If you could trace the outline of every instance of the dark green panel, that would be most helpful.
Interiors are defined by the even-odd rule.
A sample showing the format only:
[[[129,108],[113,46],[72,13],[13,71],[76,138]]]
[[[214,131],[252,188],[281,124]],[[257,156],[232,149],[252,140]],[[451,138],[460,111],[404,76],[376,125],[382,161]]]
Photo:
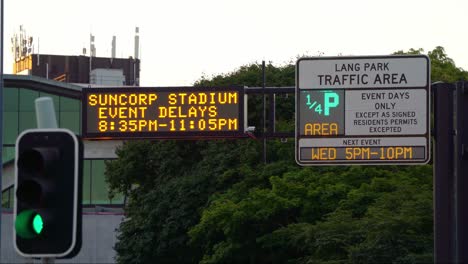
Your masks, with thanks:
[[[15,147],[4,147],[3,149],[2,158],[3,162],[8,162],[6,161],[14,160],[15,158]]]
[[[19,124],[18,120],[19,116],[18,112],[4,112],[3,135],[3,144],[15,144],[18,133],[18,128]]]
[[[2,159],[4,163],[15,159],[15,147],[3,147],[2,158]]]
[[[39,97],[39,92],[27,89],[19,89],[19,103],[20,101],[19,107],[19,111],[21,112],[25,111],[23,112],[35,111],[35,99]]]
[[[80,134],[80,116],[79,112],[60,112],[59,122],[59,126],[62,128],[67,128],[77,134]]]
[[[3,149],[2,156],[2,160],[5,165],[6,162],[13,161],[15,158],[15,151],[14,147],[10,149],[10,147],[4,147]]]
[[[91,185],[90,187],[91,179],[91,161],[89,160],[84,160],[83,163],[83,204],[91,204],[91,191],[90,193]]]
[[[5,208],[11,208],[10,205],[10,189],[7,190],[3,192],[2,193],[2,207]]]
[[[37,128],[36,115],[37,114],[33,111],[29,112],[20,112],[19,115],[19,129],[18,133],[20,133],[26,129],[33,128]]]
[[[80,110],[80,101],[76,99],[72,99],[65,97],[61,96],[60,99],[60,111],[63,112],[79,112]]]
[[[104,160],[93,160],[92,163],[92,203],[95,204],[109,204],[110,202],[108,196],[108,187],[106,182],[105,181],[105,177],[104,173],[105,171],[105,167]]]
[[[9,112],[13,112],[18,111],[19,107],[19,95],[18,97],[19,92],[17,88],[4,88],[4,101],[3,99],[4,107],[4,111]]]

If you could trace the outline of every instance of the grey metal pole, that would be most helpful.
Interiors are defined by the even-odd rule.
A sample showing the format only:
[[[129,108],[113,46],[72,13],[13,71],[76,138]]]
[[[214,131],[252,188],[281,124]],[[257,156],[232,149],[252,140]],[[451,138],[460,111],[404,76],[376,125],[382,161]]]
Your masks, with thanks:
[[[2,169],[0,171],[0,190],[3,194],[2,178],[3,166],[3,161],[2,157],[3,153],[3,97],[4,99],[3,92],[3,88],[4,84],[3,79],[3,46],[4,24],[4,1],[0,0],[0,57],[0,164],[2,165]],[[2,218],[3,210],[3,206],[2,195],[0,195],[0,239],[1,237]],[[1,249],[1,238],[0,241],[0,263],[2,258]]]
[[[265,100],[266,100],[265,96],[266,82],[266,76],[265,61],[262,61],[262,87],[263,95],[262,93],[263,111],[262,118],[263,132],[262,130],[263,136],[263,160],[265,165],[267,162],[267,155],[266,150],[267,152],[266,139],[266,104]]]
[[[54,258],[42,258],[42,264],[53,264],[55,263]]]

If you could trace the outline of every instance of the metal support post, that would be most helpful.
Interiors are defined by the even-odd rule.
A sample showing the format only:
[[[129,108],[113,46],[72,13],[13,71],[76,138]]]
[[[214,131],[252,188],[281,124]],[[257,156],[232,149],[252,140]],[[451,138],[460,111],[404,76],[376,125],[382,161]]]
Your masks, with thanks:
[[[276,127],[275,120],[275,110],[276,94],[272,93],[274,94],[269,94],[268,98],[269,102],[269,107],[268,112],[269,110],[268,119],[269,120],[268,123],[269,129],[268,134],[274,134],[275,130],[276,132],[275,125]]]
[[[434,153],[433,167],[434,173],[434,259],[435,263],[455,263],[455,242],[456,232],[455,228],[454,187],[454,126],[453,115],[454,105],[453,103],[454,85],[441,83],[433,85],[434,119],[434,125],[435,131],[434,136],[435,142],[433,151]]]
[[[457,114],[456,112],[457,124],[456,131],[457,131],[455,148],[457,155],[455,159],[457,163],[455,177],[455,184],[456,228],[456,243],[457,263],[468,263],[468,202],[468,83],[460,82],[456,84],[457,108]]]
[[[263,105],[262,124],[262,128],[263,148],[263,161],[265,165],[267,163],[267,159],[266,130],[266,99],[265,95],[266,81],[266,72],[265,61],[262,61],[262,93],[263,91],[262,98]]]

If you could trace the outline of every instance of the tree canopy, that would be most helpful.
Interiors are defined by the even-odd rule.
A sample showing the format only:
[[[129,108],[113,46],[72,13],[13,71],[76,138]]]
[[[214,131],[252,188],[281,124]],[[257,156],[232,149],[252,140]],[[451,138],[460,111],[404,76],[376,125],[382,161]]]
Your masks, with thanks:
[[[268,140],[268,164],[262,162],[262,142],[250,139],[206,141],[128,141],[117,151],[118,159],[107,162],[106,176],[111,190],[126,194],[128,202],[125,208],[126,218],[120,226],[116,247],[118,263],[369,263],[431,263],[433,257],[432,166],[352,166],[298,167],[294,159],[294,141]],[[261,86],[261,65],[254,63],[242,67],[231,73],[200,79],[195,86]],[[452,82],[468,77],[467,72],[455,66],[442,47],[437,47],[427,55],[431,58],[432,81]],[[266,68],[267,86],[294,86],[295,65],[273,66],[270,62]],[[290,96],[279,101],[277,117],[286,129],[293,129],[294,97]],[[251,98],[249,122],[256,123],[260,117],[258,98]],[[421,49],[412,49],[404,53],[424,53]]]

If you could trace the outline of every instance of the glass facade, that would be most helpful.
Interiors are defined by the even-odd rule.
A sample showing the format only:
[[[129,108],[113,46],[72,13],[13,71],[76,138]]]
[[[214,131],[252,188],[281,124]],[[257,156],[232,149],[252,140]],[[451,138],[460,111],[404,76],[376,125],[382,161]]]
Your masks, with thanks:
[[[13,208],[13,204],[14,200],[13,199],[13,189],[11,186],[4,191],[2,193],[2,207],[5,208]]]
[[[24,88],[15,88],[5,87],[3,91],[4,95],[3,101],[4,105],[3,134],[3,147],[2,158],[4,164],[14,159],[15,155],[15,142],[18,135],[26,129],[37,127],[34,100],[39,97],[47,96],[53,98],[58,126],[62,128],[67,128],[79,135],[81,132],[81,103],[79,100]],[[105,167],[104,160],[85,160],[83,170],[83,205],[123,205],[124,197],[119,195],[110,200],[108,196],[108,186],[104,177]],[[2,203],[4,207],[12,207],[13,202],[13,190],[7,186],[3,186],[5,189],[2,194]]]

